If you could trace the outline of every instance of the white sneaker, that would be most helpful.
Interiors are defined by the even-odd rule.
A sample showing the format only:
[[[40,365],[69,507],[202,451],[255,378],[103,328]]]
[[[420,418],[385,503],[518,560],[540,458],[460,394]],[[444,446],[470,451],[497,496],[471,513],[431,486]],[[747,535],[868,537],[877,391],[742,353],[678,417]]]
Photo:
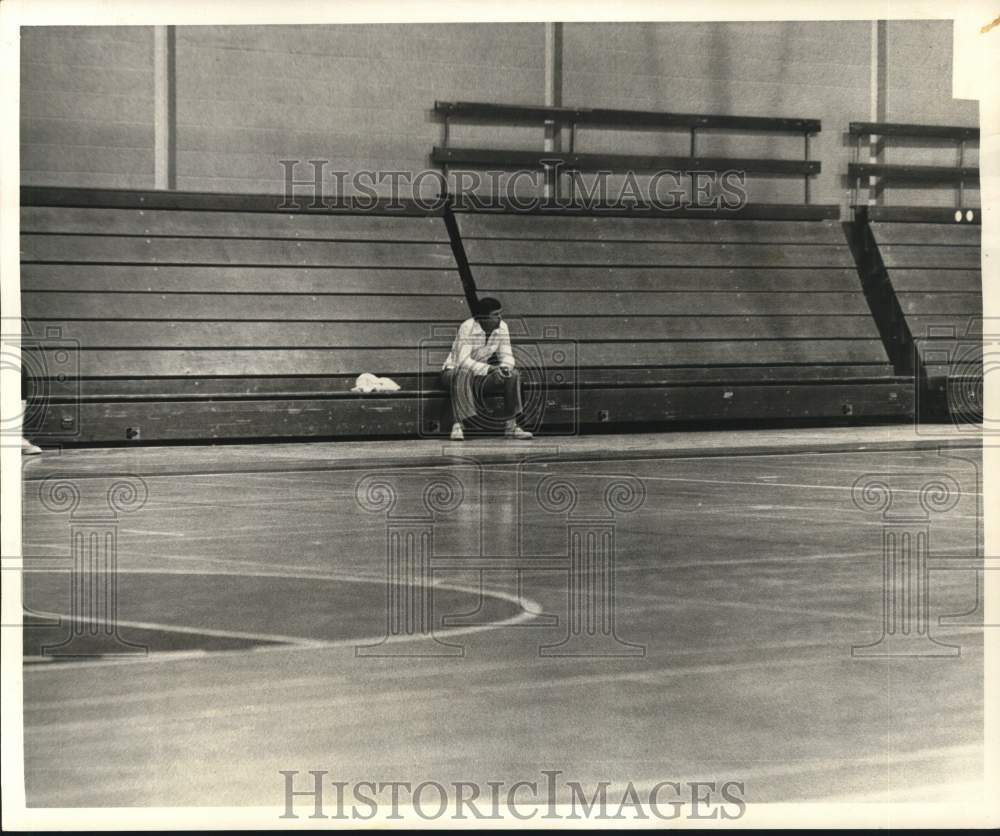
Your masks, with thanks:
[[[22,437],[21,448],[22,455],[34,455],[42,453],[42,449],[32,443],[26,439]]]
[[[453,441],[464,441],[464,433],[462,425],[459,423],[454,423],[450,435],[450,439]]]
[[[533,434],[515,425],[511,428],[508,428],[505,432],[505,437],[518,440],[527,440],[533,438]]]

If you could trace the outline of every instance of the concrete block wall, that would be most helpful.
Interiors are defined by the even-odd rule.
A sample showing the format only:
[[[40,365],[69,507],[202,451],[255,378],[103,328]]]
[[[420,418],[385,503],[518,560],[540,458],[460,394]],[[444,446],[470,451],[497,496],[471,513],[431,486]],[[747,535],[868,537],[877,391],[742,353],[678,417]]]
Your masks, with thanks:
[[[978,125],[978,102],[951,98],[951,70],[953,58],[952,26],[950,21],[917,20],[913,21],[890,21],[887,25],[887,57],[885,111],[886,121],[967,125]],[[882,161],[888,163],[927,165],[956,165],[959,158],[956,142],[917,143],[898,141],[887,143]],[[951,206],[955,201],[955,190],[943,187],[932,189],[896,186],[887,190],[883,199],[889,203]],[[977,188],[966,190],[962,200],[965,206],[980,206],[980,196]],[[973,144],[966,147],[964,159],[966,165],[978,165],[978,145]]]
[[[434,99],[497,99],[519,103],[536,103],[543,89],[544,53],[542,25],[453,25],[181,27],[177,30],[178,165],[177,184],[180,189],[245,192],[275,192],[283,187],[281,159],[328,159],[327,171],[397,170],[418,171],[429,167],[429,150],[442,139],[442,126],[430,117]],[[489,133],[481,130],[454,137],[472,143],[491,142]],[[514,137],[512,147],[530,143],[531,137]],[[303,165],[295,176],[310,177],[312,169]]]
[[[149,27],[26,27],[21,29],[21,164],[22,184],[40,185],[148,189],[154,187],[153,68],[153,30]]]
[[[526,104],[544,101],[544,28],[542,23],[176,28],[176,186],[180,189],[234,192],[279,192],[283,186],[282,159],[328,159],[327,170],[420,170],[428,167],[428,151],[442,139],[442,127],[429,113],[435,99],[487,100]],[[869,119],[871,41],[869,23],[774,22],[756,23],[566,24],[563,42],[563,105],[820,118],[825,128],[809,152],[825,166],[812,188],[812,201],[847,204],[848,122]],[[22,181],[27,184],[149,188],[153,187],[153,33],[149,27],[44,27],[22,31]],[[951,99],[951,24],[947,21],[905,21],[889,23],[886,119],[976,125],[978,105]],[[687,154],[686,133],[580,130],[578,150]],[[798,137],[707,135],[699,139],[698,153],[801,158],[803,141]],[[541,129],[454,126],[451,144],[542,148]],[[802,197],[802,181],[751,180],[751,201],[798,202]],[[954,162],[954,147],[938,149],[932,162]],[[954,198],[947,188],[936,195],[945,204]],[[889,162],[910,160],[905,148]]]

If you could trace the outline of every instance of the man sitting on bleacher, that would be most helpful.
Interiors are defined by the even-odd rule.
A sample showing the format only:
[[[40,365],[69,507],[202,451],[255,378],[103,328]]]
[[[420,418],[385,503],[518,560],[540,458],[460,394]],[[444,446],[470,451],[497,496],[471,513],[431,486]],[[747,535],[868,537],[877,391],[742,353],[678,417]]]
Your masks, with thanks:
[[[442,379],[451,392],[451,400],[455,419],[450,438],[456,441],[464,440],[463,421],[474,416],[485,395],[502,393],[504,401],[505,437],[517,439],[531,439],[533,434],[517,426],[516,417],[522,410],[521,383],[511,346],[508,327],[502,319],[502,306],[498,299],[487,297],[476,302],[476,316],[464,321],[459,328],[452,349],[443,366]]]

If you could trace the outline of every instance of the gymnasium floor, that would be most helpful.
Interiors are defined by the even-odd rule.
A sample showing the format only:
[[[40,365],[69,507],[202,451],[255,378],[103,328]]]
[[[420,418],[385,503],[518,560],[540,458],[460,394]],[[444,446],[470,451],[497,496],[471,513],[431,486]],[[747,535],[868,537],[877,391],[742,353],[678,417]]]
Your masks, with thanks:
[[[947,618],[976,609],[977,577],[964,560],[981,548],[978,442],[964,438],[915,449],[851,449],[842,431],[832,430],[807,453],[774,432],[771,447],[746,440],[730,449],[661,437],[661,444],[612,437],[547,462],[545,442],[513,452],[501,442],[469,444],[465,460],[434,461],[433,449],[396,444],[394,455],[331,457],[332,445],[281,445],[239,469],[236,448],[71,451],[27,463],[24,484],[25,599],[33,627],[25,631],[24,707],[27,797],[31,806],[284,805],[282,770],[329,770],[331,780],[414,781],[541,780],[541,770],[561,770],[566,780],[646,787],[663,780],[745,781],[747,803],[813,800],[959,800],[982,790],[982,630],[974,616]],[[53,659],[40,652],[66,632],[45,622],[46,613],[68,613],[69,518],[38,501],[45,475],[68,473],[82,493],[78,513],[100,506],[111,482],[125,472],[140,474],[149,493],[145,506],[118,519],[119,635],[150,650],[144,657]],[[931,634],[958,655],[884,659],[853,656],[851,647],[876,643],[881,633],[883,520],[877,510],[859,508],[853,485],[865,473],[891,484],[895,512],[914,513],[922,484],[951,477],[957,502],[930,517]],[[433,524],[433,616],[439,640],[463,656],[357,656],[355,648],[385,636],[386,526],[420,513],[425,487],[444,479],[451,487]],[[567,526],[611,515],[604,491],[625,476],[642,483],[613,508],[616,636],[635,655],[603,658],[542,655],[540,647],[558,645],[567,636]],[[398,501],[390,511],[364,509],[357,501],[359,481],[389,483]],[[550,476],[571,484],[578,500],[570,521],[563,506]],[[400,641],[380,645],[382,651],[412,652]]]

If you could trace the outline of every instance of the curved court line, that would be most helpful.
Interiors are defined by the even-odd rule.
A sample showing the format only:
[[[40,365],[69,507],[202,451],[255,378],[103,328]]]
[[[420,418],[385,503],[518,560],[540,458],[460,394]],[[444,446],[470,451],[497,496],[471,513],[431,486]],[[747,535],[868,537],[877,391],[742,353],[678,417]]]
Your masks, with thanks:
[[[113,665],[134,665],[151,662],[179,661],[186,659],[204,659],[221,655],[243,655],[283,651],[327,649],[365,645],[404,643],[427,638],[422,634],[407,636],[388,636],[384,635],[330,640],[315,640],[248,633],[237,633],[189,627],[117,620],[119,625],[172,632],[207,635],[271,642],[275,644],[247,649],[218,650],[168,651],[118,659],[97,659],[93,661],[55,661],[26,667],[24,672],[90,668]],[[444,639],[516,625],[535,619],[542,610],[541,604],[532,599],[482,587],[475,589],[445,582],[431,583],[431,588],[464,593],[477,596],[484,595],[517,605],[522,611],[502,621],[459,627],[431,632],[436,639]],[[384,584],[385,579],[336,574],[263,572],[240,573],[220,570],[192,571],[173,569],[119,569],[119,574],[169,574],[191,576],[268,577]],[[72,618],[62,614],[39,613],[89,623],[97,620],[89,617]],[[39,574],[56,573],[60,570],[42,570]],[[424,587],[419,583],[407,583],[413,587]]]
[[[115,619],[115,625],[120,626],[182,634],[197,635],[253,641],[261,641],[290,644],[311,645],[316,643],[311,640],[279,635],[247,633],[209,628],[198,628],[149,622]],[[35,614],[65,621],[89,624],[95,623],[102,624],[105,620],[88,616],[72,616],[38,609]],[[28,657],[53,659],[56,657]],[[215,652],[206,650],[199,652],[206,653]]]

